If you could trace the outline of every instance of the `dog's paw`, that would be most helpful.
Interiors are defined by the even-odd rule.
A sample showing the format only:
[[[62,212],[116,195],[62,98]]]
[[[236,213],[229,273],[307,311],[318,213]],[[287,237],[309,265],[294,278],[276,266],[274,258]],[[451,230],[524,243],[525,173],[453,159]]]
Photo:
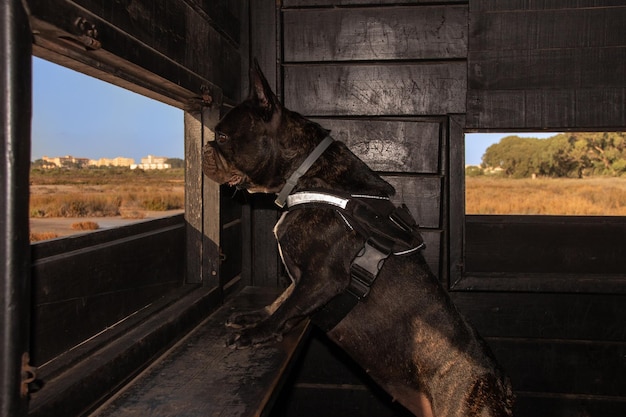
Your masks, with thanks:
[[[265,309],[257,311],[244,313],[235,313],[230,316],[225,323],[226,327],[237,329],[243,329],[253,327],[263,320],[268,317],[268,312]]]
[[[253,331],[256,329],[252,328],[251,329],[231,334],[225,344],[232,349],[243,349],[252,348],[279,342],[283,339],[282,334],[270,332],[263,332]]]

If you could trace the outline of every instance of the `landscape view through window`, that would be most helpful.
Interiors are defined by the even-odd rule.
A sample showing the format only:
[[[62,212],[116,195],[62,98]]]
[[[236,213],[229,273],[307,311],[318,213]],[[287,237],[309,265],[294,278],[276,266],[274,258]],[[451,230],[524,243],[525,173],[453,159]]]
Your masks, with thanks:
[[[626,216],[626,132],[563,132],[543,133],[486,133],[466,134],[465,153],[466,214],[491,215],[569,215]]]
[[[37,58],[33,58],[33,106],[30,187],[30,228],[31,242],[73,235],[184,212],[184,166],[183,111],[113,85]]]

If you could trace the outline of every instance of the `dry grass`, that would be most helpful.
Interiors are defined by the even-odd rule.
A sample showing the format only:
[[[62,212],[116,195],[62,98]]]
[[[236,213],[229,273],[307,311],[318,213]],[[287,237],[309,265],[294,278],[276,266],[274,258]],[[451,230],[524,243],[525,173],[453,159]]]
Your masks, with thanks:
[[[595,215],[622,216],[626,215],[626,179],[622,178],[555,179],[507,179],[483,177],[466,177],[466,214],[513,214],[536,215]]]
[[[144,211],[159,211],[172,210],[184,208],[184,190],[182,186],[160,186],[137,184],[133,184],[121,186],[105,185],[97,185],[85,186],[81,185],[45,186],[31,186],[30,207],[30,217],[106,217],[123,215],[127,218],[142,218]]]
[[[62,169],[47,170],[33,169],[30,176],[31,184],[30,217],[104,217],[125,215],[129,218],[142,218],[145,211],[160,211],[180,209],[184,208],[184,169],[179,169],[144,171],[121,168],[103,168],[99,169],[76,169],[72,170]]]
[[[34,242],[52,239],[59,237],[60,236],[56,233],[52,232],[44,232],[38,233],[30,232],[29,236],[30,242]]]
[[[74,230],[95,230],[99,229],[99,227],[98,223],[90,221],[84,221],[82,222],[73,223],[70,227]]]

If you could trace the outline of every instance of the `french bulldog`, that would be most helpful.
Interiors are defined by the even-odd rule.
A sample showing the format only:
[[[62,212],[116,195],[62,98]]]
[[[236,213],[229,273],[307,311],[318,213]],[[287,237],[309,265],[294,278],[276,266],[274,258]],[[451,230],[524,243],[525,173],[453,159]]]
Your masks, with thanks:
[[[260,311],[233,315],[227,325],[236,329],[228,343],[233,348],[245,348],[273,342],[303,319],[316,314],[353,286],[354,262],[370,244],[362,223],[357,220],[338,205],[358,195],[368,201],[386,200],[395,192],[394,188],[351,152],[344,143],[329,138],[329,132],[318,124],[284,107],[272,90],[255,60],[250,70],[250,91],[247,99],[230,110],[215,126],[215,139],[203,148],[203,172],[210,180],[255,192],[287,194],[287,207],[274,229],[282,259],[292,283],[274,303]],[[429,268],[419,250],[409,250],[407,255],[387,254],[375,258],[377,275],[364,292],[357,292],[354,305],[326,329],[328,337],[354,358],[383,389],[416,416],[452,417],[487,416],[512,416],[513,397],[510,384],[485,343],[457,310],[446,292]],[[292,208],[288,200],[311,192],[315,198]],[[409,241],[405,226],[403,242]]]

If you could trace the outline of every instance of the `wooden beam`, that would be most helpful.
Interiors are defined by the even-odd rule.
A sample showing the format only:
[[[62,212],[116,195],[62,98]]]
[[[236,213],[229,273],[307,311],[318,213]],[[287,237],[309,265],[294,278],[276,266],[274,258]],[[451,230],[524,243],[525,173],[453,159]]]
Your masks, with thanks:
[[[0,1],[0,99],[0,216],[0,299],[0,399],[0,417],[19,417],[25,415],[28,405],[27,386],[22,384],[22,369],[24,360],[28,363],[30,285],[29,212],[30,131],[31,105],[31,33],[27,16],[21,1],[17,0]]]

